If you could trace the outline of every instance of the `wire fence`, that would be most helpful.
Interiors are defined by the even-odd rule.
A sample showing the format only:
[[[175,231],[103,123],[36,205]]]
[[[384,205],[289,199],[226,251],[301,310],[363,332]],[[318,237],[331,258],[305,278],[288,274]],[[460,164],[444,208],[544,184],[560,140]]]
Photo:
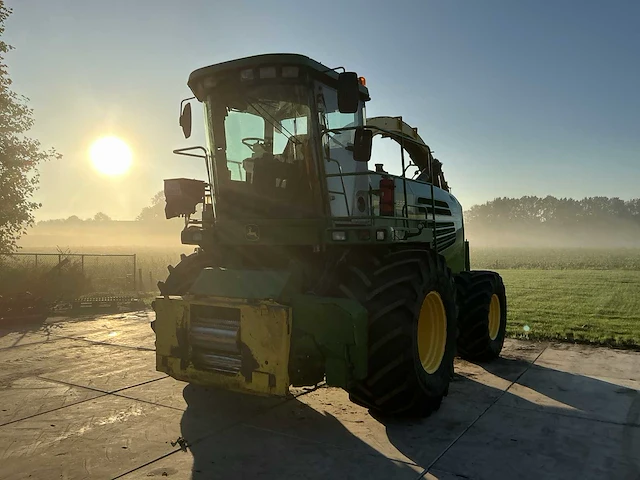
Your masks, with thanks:
[[[26,290],[36,290],[59,291],[62,296],[66,293],[71,296],[96,292],[107,293],[129,293],[139,291],[141,274],[138,270],[136,254],[91,254],[69,253],[25,253],[21,252],[8,255],[0,255],[0,293],[14,293]]]

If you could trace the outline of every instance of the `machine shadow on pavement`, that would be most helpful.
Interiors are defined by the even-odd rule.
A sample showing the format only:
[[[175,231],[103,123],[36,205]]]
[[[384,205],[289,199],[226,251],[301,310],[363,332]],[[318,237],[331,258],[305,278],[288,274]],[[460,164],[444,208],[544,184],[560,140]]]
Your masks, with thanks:
[[[492,375],[505,386],[517,380],[507,391],[475,380],[475,374],[465,371],[463,376],[457,372],[439,411],[424,420],[414,423],[398,420],[378,418],[384,423],[389,442],[413,462],[424,467],[433,465],[436,471],[452,472],[465,478],[477,479],[490,478],[611,478],[640,479],[640,390],[623,386],[624,381],[616,378],[614,383],[579,374],[569,373],[515,359],[500,358],[486,364],[466,364],[466,366]],[[549,471],[542,473],[540,465],[549,465]]]
[[[423,470],[417,466],[385,457],[351,432],[331,413],[318,411],[294,397],[285,399],[255,397],[216,389],[187,385],[183,392],[187,407],[181,421],[182,434],[193,457],[192,479],[230,478],[299,479],[354,478],[417,479]],[[228,412],[239,416],[220,429],[221,422]],[[266,411],[282,409],[281,414],[263,415]]]
[[[349,410],[360,408],[331,399],[321,407],[311,407],[306,396],[286,400],[256,397],[189,385],[182,391],[188,406],[182,417],[181,432],[193,457],[192,478],[352,478],[417,479],[427,466],[436,478],[516,478],[539,478],[541,464],[554,465],[547,478],[640,478],[640,391],[582,375],[568,373],[518,360],[502,358],[490,364],[463,364],[452,383],[450,392],[437,412],[422,420],[381,418],[361,409],[357,417],[349,417]],[[485,381],[488,374],[503,386],[519,380],[506,391]],[[329,391],[318,389],[314,403]],[[383,438],[375,434],[377,427],[382,429]]]

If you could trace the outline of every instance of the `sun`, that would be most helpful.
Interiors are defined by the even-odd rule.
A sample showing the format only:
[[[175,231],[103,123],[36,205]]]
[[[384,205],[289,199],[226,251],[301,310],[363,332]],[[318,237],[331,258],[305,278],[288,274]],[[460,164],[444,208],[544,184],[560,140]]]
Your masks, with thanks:
[[[117,137],[111,136],[106,136],[97,140],[91,145],[89,155],[95,169],[99,172],[105,175],[114,176],[125,174],[130,168],[132,161],[132,153],[127,143]]]

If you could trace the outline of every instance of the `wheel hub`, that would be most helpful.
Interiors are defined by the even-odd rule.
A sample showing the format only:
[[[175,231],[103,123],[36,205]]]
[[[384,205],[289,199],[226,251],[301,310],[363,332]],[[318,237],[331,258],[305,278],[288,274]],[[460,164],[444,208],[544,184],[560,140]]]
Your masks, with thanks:
[[[429,374],[436,372],[440,366],[445,353],[447,338],[447,320],[446,311],[439,292],[433,291],[427,294],[422,304],[418,320],[417,334],[418,352],[423,369]]]
[[[492,294],[489,310],[489,336],[491,340],[495,340],[497,338],[500,328],[500,324],[501,310],[500,303],[498,295]]]

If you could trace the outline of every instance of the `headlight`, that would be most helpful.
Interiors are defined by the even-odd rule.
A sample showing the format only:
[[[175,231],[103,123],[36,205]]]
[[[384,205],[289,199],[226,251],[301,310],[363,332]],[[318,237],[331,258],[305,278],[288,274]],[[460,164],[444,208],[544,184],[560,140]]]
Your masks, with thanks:
[[[346,241],[347,237],[346,232],[344,231],[333,231],[332,234],[332,240],[335,241]]]

